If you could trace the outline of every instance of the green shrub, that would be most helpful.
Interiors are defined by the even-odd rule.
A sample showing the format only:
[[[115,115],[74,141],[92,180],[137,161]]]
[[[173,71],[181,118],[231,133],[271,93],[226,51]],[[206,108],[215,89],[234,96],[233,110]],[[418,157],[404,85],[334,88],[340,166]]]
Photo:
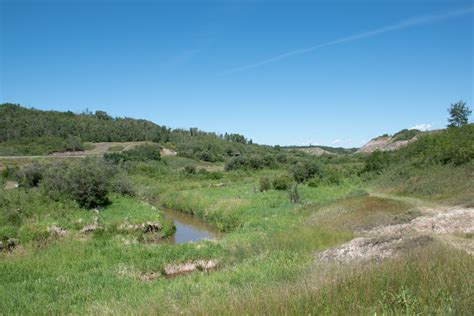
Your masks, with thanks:
[[[84,147],[82,143],[81,138],[77,136],[70,135],[66,138],[65,143],[65,147],[66,151],[80,151],[84,150]]]
[[[392,153],[388,152],[376,151],[367,156],[365,163],[365,168],[364,166],[363,172],[369,172],[380,173],[386,168],[389,166],[392,160]]]
[[[312,178],[316,176],[321,176],[321,169],[318,163],[314,161],[310,160],[306,160],[308,161],[301,161],[292,166],[291,171],[292,174],[295,180],[299,183],[301,183]]]
[[[197,171],[195,166],[191,165],[189,165],[184,167],[184,172],[187,174],[196,174]]]
[[[271,182],[269,178],[265,176],[263,177],[261,177],[259,181],[259,190],[260,192],[264,192],[270,190],[271,188]]]
[[[293,182],[291,177],[285,174],[275,177],[272,181],[272,185],[275,190],[282,190],[284,191],[289,189],[292,183]]]
[[[313,178],[307,181],[307,183],[308,187],[314,188],[318,187],[321,183],[321,179],[319,178]]]
[[[42,188],[51,198],[58,199],[62,196],[68,196],[78,203],[80,207],[91,208],[101,205],[108,204],[107,195],[111,188],[112,181],[115,171],[112,167],[101,160],[95,160],[91,158],[87,158],[76,164],[66,165],[58,165],[51,168],[45,173]]]
[[[330,185],[339,185],[341,182],[344,176],[342,174],[339,170],[332,168],[326,168],[328,169],[324,170],[322,179],[323,181],[324,182]]]
[[[19,185],[25,187],[29,187],[29,188],[38,186],[39,183],[43,178],[45,167],[36,162],[34,162],[34,163],[20,170],[18,174],[18,179]]]
[[[1,172],[1,174],[2,178],[7,179],[13,180],[14,178],[16,181],[19,171],[19,170],[18,166],[13,166],[7,165]]]
[[[300,199],[300,196],[298,190],[298,185],[299,184],[295,183],[289,188],[288,192],[290,200],[293,203],[299,203]]]
[[[125,196],[132,196],[132,197],[136,195],[136,191],[132,183],[126,175],[121,174],[114,177],[111,182],[111,189],[112,191]]]
[[[457,128],[449,128],[441,132],[432,134],[424,135],[419,140],[400,150],[399,160],[417,160],[421,163],[426,164],[448,164],[461,165],[474,160],[474,125],[470,124]]]

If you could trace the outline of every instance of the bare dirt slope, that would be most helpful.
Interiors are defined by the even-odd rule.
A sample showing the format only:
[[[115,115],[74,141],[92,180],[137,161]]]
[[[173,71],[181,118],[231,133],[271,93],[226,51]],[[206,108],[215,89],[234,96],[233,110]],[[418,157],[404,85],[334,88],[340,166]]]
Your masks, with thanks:
[[[309,154],[317,156],[328,155],[335,156],[335,154],[321,148],[317,147],[298,147],[297,150],[305,152]]]
[[[378,137],[370,141],[361,148],[357,150],[357,153],[370,153],[378,150],[381,151],[390,151],[399,149],[417,140],[417,136],[409,140],[393,141],[393,138],[389,136],[385,137]]]
[[[423,246],[435,240],[438,240],[465,251],[474,256],[474,240],[470,237],[474,232],[474,208],[453,207],[449,208],[439,206],[436,208],[420,208],[424,215],[415,218],[408,223],[391,225],[381,226],[365,231],[360,232],[360,236],[346,243],[319,253],[316,255],[317,261],[346,262],[374,260],[381,260],[388,257],[392,257],[416,247]]]

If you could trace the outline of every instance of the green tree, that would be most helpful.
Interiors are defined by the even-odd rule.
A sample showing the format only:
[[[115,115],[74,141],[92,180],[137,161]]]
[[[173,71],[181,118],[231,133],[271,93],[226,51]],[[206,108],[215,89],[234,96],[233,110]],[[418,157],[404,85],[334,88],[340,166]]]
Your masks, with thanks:
[[[462,101],[459,101],[459,102],[452,104],[448,110],[450,116],[448,120],[449,124],[448,127],[459,127],[467,124],[468,122],[468,118],[472,112],[466,105],[466,103]]]

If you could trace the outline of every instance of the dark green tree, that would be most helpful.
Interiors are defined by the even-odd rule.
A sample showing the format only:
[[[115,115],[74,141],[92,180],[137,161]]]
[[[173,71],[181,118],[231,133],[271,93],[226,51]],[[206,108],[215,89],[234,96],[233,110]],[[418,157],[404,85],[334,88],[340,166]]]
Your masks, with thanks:
[[[449,124],[448,123],[448,127],[459,127],[467,124],[468,122],[468,118],[472,112],[466,105],[466,103],[462,101],[459,101],[459,102],[452,104],[448,110],[450,116],[448,120]]]

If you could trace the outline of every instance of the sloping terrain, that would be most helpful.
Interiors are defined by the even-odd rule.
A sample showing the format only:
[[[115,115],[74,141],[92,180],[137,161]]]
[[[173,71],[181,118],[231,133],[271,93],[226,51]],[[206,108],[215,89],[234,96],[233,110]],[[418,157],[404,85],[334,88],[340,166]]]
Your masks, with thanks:
[[[408,140],[395,140],[394,137],[386,136],[382,136],[373,139],[359,149],[358,148],[357,153],[370,153],[376,151],[390,151],[397,150],[417,140],[419,138],[415,137]]]
[[[291,150],[296,150],[304,152],[311,155],[318,156],[327,155],[331,156],[342,155],[347,155],[356,152],[357,148],[332,147],[328,146],[292,146],[284,148]]]
[[[317,147],[297,147],[296,150],[302,151],[309,154],[317,156],[328,155],[335,155],[335,154],[321,148]]]
[[[415,218],[407,223],[387,225],[381,225],[369,230],[361,231],[361,236],[353,239],[347,243],[329,249],[317,254],[317,259],[323,261],[351,262],[354,261],[379,260],[396,256],[411,249],[431,243],[435,239],[448,244],[465,251],[473,256],[474,252],[474,242],[466,237],[474,233],[474,208],[461,208],[457,207],[447,208],[439,205],[437,209],[427,209],[423,210],[423,215]]]

